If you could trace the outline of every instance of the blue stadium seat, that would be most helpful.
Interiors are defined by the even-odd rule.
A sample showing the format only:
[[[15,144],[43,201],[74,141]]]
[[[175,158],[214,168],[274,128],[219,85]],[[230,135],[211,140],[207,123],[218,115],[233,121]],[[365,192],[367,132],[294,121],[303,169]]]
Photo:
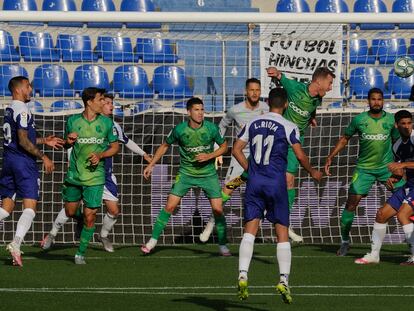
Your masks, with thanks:
[[[176,43],[178,56],[180,59],[184,59],[186,64],[206,66],[210,65],[214,65],[218,66],[222,64],[222,46],[221,42],[217,41],[207,41],[197,40],[193,41],[185,40],[177,40]]]
[[[68,74],[65,69],[61,66],[52,64],[43,64],[36,68],[34,72],[33,86],[34,92],[38,94],[43,97],[74,97],[74,92],[70,85]]]
[[[315,12],[322,13],[345,13],[349,12],[348,6],[344,0],[318,0],[315,6]]]
[[[368,91],[372,88],[376,87],[384,91],[384,98],[390,98],[391,94],[385,90],[384,81],[383,77],[380,71],[373,67],[359,67],[352,70],[350,76],[350,85],[351,95],[355,95],[355,98],[360,99],[367,98]]]
[[[119,104],[114,102],[114,107],[113,112],[112,112],[114,116],[123,117],[124,115],[124,110],[123,106]]]
[[[61,101],[57,101],[53,102],[50,108],[50,111],[53,112],[60,112],[66,110],[70,110],[81,109],[85,106],[79,102],[71,100],[59,100]]]
[[[378,59],[380,64],[392,64],[398,57],[405,56],[407,52],[407,49],[404,38],[394,38],[392,39],[374,39],[372,42],[372,54]]]
[[[93,51],[90,37],[88,35],[64,34],[58,34],[56,48],[60,54],[60,56],[64,62],[96,62],[98,59],[98,57]]]
[[[104,62],[133,62],[133,52],[131,40],[129,37],[113,36],[115,37],[107,36],[99,36],[97,40],[97,44],[96,51],[98,57],[102,58]]]
[[[153,87],[159,98],[168,99],[177,99],[191,97],[193,94],[188,82],[183,68],[175,66],[161,66],[154,69],[153,80]]]
[[[135,114],[147,111],[148,110],[153,110],[158,108],[162,106],[161,105],[155,102],[151,101],[143,101],[141,102],[137,102],[133,107],[133,113]]]
[[[385,13],[387,12],[387,8],[385,4],[382,0],[357,0],[354,4],[354,10],[353,8],[354,13]],[[360,29],[366,30],[371,29],[394,29],[396,25],[392,24],[386,24],[380,23],[366,24],[362,23],[361,25],[360,23]]]
[[[42,104],[40,102],[36,101],[32,101],[27,104],[29,109],[32,113],[40,113],[44,112],[44,108]]]
[[[149,86],[147,75],[144,69],[140,67],[131,65],[123,65],[115,69],[113,80],[113,84],[114,92],[119,94],[120,97],[125,98],[153,98],[153,90]]]
[[[187,109],[186,108],[187,101],[181,101],[177,102],[173,104],[173,108],[183,109]]]
[[[388,90],[393,93],[395,98],[398,99],[407,99],[409,98],[411,93],[411,89],[414,84],[414,75],[411,75],[411,76],[407,78],[403,78],[399,77],[394,73],[394,69],[393,69],[389,72],[388,79]]]
[[[19,40],[19,46],[21,55],[25,61],[39,61],[46,62],[57,61],[59,60],[59,56],[56,50],[54,49],[52,37],[49,33],[43,32],[38,32],[36,33],[27,31],[23,31],[20,35]]]
[[[207,96],[203,96],[204,108],[206,112],[223,112],[223,96],[221,95],[205,95]]]
[[[96,65],[83,65],[76,68],[74,74],[73,87],[75,91],[80,92],[85,88],[90,87],[105,88],[103,89],[109,90],[109,80],[108,75],[105,69],[100,66]]]
[[[11,78],[18,76],[23,76],[28,77],[28,74],[25,68],[18,66],[20,65],[15,65],[11,64],[13,65],[1,65],[0,68],[0,95],[3,96],[10,96],[11,94],[8,88],[8,84]]]
[[[230,66],[237,65],[246,65],[248,62],[247,54],[248,56],[247,50],[248,46],[246,41],[230,41],[226,43],[226,64]]]
[[[37,11],[37,7],[36,2],[35,0],[4,0],[3,5],[3,10],[9,10],[28,11]]]
[[[376,59],[376,57],[375,56],[370,54],[368,46],[367,40],[363,39],[352,39],[354,40],[350,40],[350,63],[353,64],[374,64]]]
[[[121,3],[121,11],[138,12],[151,12],[155,11],[155,6],[152,0],[123,0]],[[129,28],[161,28],[161,24],[159,23],[126,23],[126,27]]]
[[[45,0],[43,1],[42,10],[45,11],[77,11],[75,0]],[[51,26],[74,27],[82,27],[84,23],[78,22],[49,22],[48,25]]]
[[[399,13],[414,13],[414,4],[412,0],[395,0],[392,6],[392,12]],[[414,27],[414,23],[408,23],[406,24],[399,24],[399,28],[402,29],[413,29]]]
[[[116,11],[115,6],[112,0],[83,0],[81,8],[82,11],[101,11],[105,12]],[[122,27],[122,23],[100,22],[89,22],[87,27],[94,27],[103,28],[107,27],[114,28],[118,28]]]
[[[160,38],[145,39],[137,38],[136,42],[135,55],[135,60],[137,63],[140,58],[144,63],[176,63],[178,59],[177,55],[175,55],[171,41],[168,39],[158,39]]]
[[[13,38],[9,32],[2,30],[0,30],[0,61],[19,61],[20,57],[15,48]]]
[[[279,0],[276,5],[276,12],[310,12],[310,9],[308,3],[304,0]]]

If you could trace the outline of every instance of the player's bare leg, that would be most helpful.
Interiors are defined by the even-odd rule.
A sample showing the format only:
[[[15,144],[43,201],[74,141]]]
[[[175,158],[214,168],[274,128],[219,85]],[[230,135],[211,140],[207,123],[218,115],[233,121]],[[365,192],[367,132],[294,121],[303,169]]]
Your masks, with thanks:
[[[398,212],[397,217],[404,231],[405,237],[407,242],[410,246],[410,250],[411,254],[407,261],[401,263],[401,265],[406,266],[410,266],[414,265],[414,225],[411,221],[410,218],[413,214],[413,209],[409,204],[405,203],[404,203]]]

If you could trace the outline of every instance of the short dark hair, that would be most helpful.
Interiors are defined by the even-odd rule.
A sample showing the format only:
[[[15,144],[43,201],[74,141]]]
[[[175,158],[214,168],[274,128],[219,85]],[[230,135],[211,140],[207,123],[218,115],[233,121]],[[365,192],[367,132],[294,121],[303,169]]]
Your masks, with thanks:
[[[395,123],[397,123],[402,119],[406,118],[410,118],[412,120],[413,117],[412,116],[411,112],[410,112],[406,110],[400,110],[395,114],[394,119],[395,119]]]
[[[246,88],[248,87],[250,83],[255,83],[260,85],[261,87],[261,83],[259,79],[254,78],[250,78],[246,80],[245,86]]]
[[[313,81],[319,78],[326,78],[327,76],[331,76],[334,80],[336,76],[335,75],[331,70],[326,67],[318,67],[314,72],[312,76],[312,81]]]
[[[27,77],[23,76],[17,76],[10,79],[8,84],[8,88],[11,93],[13,93],[18,86],[25,80],[29,81],[29,79]]]
[[[114,95],[111,93],[105,93],[103,94],[104,98],[108,98],[112,100],[114,99]]]
[[[371,88],[368,93],[368,97],[366,98],[370,99],[372,94],[381,94],[382,98],[384,97],[383,92],[381,89],[377,88]]]
[[[104,94],[106,93],[106,90],[104,89],[93,87],[87,87],[89,88],[85,88],[82,93],[82,100],[85,106],[86,106],[88,101],[94,99],[98,93],[103,95]]]
[[[282,88],[273,88],[269,93],[268,99],[269,107],[272,108],[283,108],[285,105],[287,101],[287,97],[288,98],[286,90]]]
[[[186,109],[189,110],[191,109],[193,105],[197,105],[198,104],[204,105],[203,101],[199,98],[197,97],[193,97],[189,99],[186,104]]]

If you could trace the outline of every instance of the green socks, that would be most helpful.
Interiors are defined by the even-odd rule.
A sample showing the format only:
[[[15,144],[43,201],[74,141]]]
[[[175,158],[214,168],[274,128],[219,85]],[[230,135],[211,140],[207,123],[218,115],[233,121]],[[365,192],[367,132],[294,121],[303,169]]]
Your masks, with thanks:
[[[240,176],[240,177],[243,181],[247,181],[248,179],[248,172],[247,171],[243,171],[243,172]]]
[[[296,195],[296,190],[294,189],[290,189],[286,190],[288,191],[288,199],[289,209],[289,213],[292,210],[294,202]]]
[[[344,209],[342,213],[340,224],[341,229],[341,233],[342,241],[349,241],[349,233],[351,229],[354,217],[355,217],[355,212],[353,211],[349,211],[345,209]]]
[[[156,220],[153,228],[152,237],[153,239],[158,240],[158,239],[168,222],[171,215],[172,214],[167,213],[163,207],[160,212]]]
[[[232,196],[225,193],[222,191],[221,194],[222,196],[222,200],[223,206],[231,197]]]
[[[224,245],[227,243],[226,232],[226,223],[225,216],[223,215],[219,215],[221,216],[214,215],[217,232],[218,240],[219,245]]]
[[[92,239],[95,229],[95,227],[87,228],[89,227],[84,226],[81,233],[80,240],[80,244],[77,252],[76,255],[84,256],[87,248],[91,239]]]

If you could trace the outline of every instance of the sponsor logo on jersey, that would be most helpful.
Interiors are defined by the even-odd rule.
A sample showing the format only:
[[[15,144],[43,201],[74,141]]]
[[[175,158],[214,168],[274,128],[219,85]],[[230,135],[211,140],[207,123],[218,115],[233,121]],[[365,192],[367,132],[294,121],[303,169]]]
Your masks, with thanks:
[[[196,153],[200,153],[204,151],[209,151],[211,147],[210,145],[205,145],[207,146],[188,147],[183,147],[184,150],[188,152]]]
[[[389,136],[388,134],[369,134],[363,133],[362,135],[362,139],[367,140],[371,140],[380,141],[387,140]]]
[[[304,117],[309,117],[310,115],[311,114],[307,111],[303,110],[296,106],[293,102],[289,102],[289,106],[288,107],[290,108],[294,111],[300,115]]]
[[[104,143],[104,138],[90,137],[88,138],[79,138],[77,139],[77,143],[82,144],[100,144]]]
[[[28,114],[26,112],[22,112],[20,115],[21,117],[20,121],[20,125],[25,128],[26,126],[27,128],[28,118]]]

